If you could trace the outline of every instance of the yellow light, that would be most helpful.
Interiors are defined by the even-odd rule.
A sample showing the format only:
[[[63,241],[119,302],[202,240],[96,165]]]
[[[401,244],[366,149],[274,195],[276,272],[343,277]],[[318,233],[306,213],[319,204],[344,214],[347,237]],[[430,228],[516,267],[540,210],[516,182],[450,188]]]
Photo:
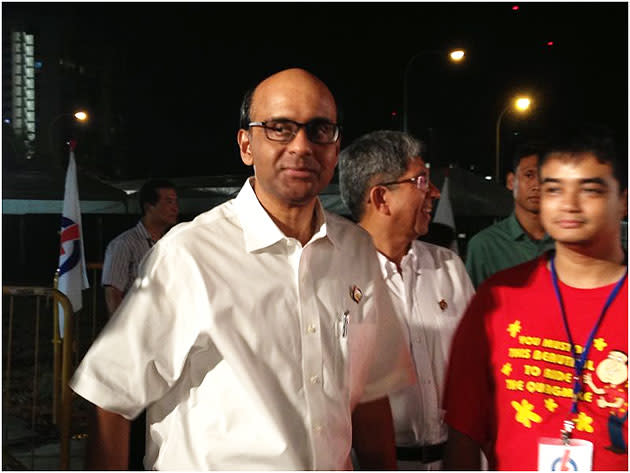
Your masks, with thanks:
[[[449,53],[450,59],[453,61],[458,62],[464,59],[465,55],[465,51],[461,49],[456,49],[458,50],[454,50]]]
[[[88,119],[88,115],[86,112],[82,111],[79,111],[74,114],[74,116],[75,118],[80,121],[85,121]]]
[[[529,109],[531,104],[531,99],[527,97],[518,97],[517,99],[516,97],[514,104],[517,110],[521,111],[525,111]]]

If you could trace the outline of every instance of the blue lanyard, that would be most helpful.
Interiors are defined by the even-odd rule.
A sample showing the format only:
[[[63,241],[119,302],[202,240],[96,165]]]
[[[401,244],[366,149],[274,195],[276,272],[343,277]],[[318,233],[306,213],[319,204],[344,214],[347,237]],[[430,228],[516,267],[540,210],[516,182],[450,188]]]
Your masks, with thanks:
[[[578,397],[582,387],[580,381],[587,358],[596,333],[609,307],[613,302],[627,277],[627,267],[624,274],[616,284],[610,293],[595,324],[588,337],[580,357],[577,356],[571,332],[568,323],[562,297],[559,288],[557,275],[554,262],[555,255],[551,254],[550,263],[552,280],[564,325],[570,345],[572,355],[575,361],[575,370],[573,392],[573,399],[571,409],[571,413],[578,413],[577,407]]]

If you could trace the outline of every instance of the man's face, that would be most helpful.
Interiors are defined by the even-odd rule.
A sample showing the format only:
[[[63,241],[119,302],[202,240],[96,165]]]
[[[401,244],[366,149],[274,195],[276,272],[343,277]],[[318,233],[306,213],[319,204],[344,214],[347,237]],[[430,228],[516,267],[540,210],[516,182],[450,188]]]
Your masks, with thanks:
[[[612,167],[608,164],[601,164],[590,152],[572,157],[561,154],[551,155],[541,169],[541,221],[545,229],[557,242],[569,244],[588,245],[613,245],[619,237],[620,222],[627,210],[626,192],[619,193],[619,183],[612,175]]]
[[[392,228],[399,232],[401,236],[411,241],[428,232],[434,200],[440,197],[440,191],[429,181],[429,186],[426,190],[419,189],[414,182],[409,182],[388,186],[388,205],[393,218],[391,222]],[[424,176],[429,180],[429,170],[422,158],[418,157],[411,161],[407,170],[397,181],[400,181],[419,176]]]
[[[156,219],[165,225],[171,226],[176,224],[179,211],[176,192],[174,189],[166,188],[159,188],[157,191],[159,198],[155,205],[149,204],[148,208],[151,213],[152,218]]]
[[[264,204],[287,206],[302,206],[312,202],[317,195],[332,179],[337,162],[340,144],[339,140],[331,144],[316,144],[308,140],[304,128],[300,128],[294,138],[287,143],[267,140],[263,127],[253,127],[248,130],[239,130],[238,139],[242,158],[245,164],[254,166],[256,179],[255,190],[258,197]],[[290,70],[276,74],[259,85],[252,98],[251,121],[267,121],[277,119],[287,119],[302,123],[315,119],[324,119],[336,124],[337,119],[336,106],[332,95],[324,85],[302,71]]]
[[[507,187],[513,192],[515,205],[529,212],[538,213],[540,206],[540,189],[538,171],[538,159],[537,155],[532,155],[521,158],[517,168],[513,174],[512,183],[509,178]]]

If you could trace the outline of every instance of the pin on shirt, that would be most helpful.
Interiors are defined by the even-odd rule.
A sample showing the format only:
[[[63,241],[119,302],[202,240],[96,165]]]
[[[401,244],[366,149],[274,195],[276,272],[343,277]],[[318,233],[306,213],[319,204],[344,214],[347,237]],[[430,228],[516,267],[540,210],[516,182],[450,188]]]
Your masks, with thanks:
[[[342,316],[342,338],[346,338],[348,333],[349,315],[349,311],[345,310]]]
[[[363,296],[361,289],[358,286],[354,285],[350,288],[350,295],[353,300],[358,304],[362,298]]]

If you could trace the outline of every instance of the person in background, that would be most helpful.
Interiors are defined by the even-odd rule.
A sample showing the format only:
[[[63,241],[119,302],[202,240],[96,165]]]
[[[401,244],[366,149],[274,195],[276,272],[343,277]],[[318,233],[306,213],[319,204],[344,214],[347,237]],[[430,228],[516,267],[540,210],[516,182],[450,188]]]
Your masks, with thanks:
[[[353,439],[362,468],[395,469],[394,436],[388,394],[413,382],[413,370],[400,325],[394,313],[369,236],[347,219],[325,212],[317,196],[333,177],[341,144],[336,103],[325,83],[303,69],[286,69],[267,78],[244,97],[237,140],[242,161],[254,169],[254,176],[246,181],[237,197],[174,228],[151,249],[128,296],[85,356],[70,384],[73,390],[97,406],[87,449],[91,469],[126,469],[128,421],[147,408],[147,452],[143,465],[148,469],[200,470],[331,470],[351,468],[350,447]]]
[[[513,157],[513,171],[507,174],[506,187],[512,191],[514,199],[514,211],[510,216],[484,229],[472,237],[468,243],[466,258],[466,268],[475,287],[479,286],[483,281],[496,272],[535,258],[553,246],[553,241],[546,235],[539,218],[540,196],[540,184],[538,174],[538,162],[541,147],[540,143],[529,142],[517,147]]]
[[[475,290],[458,255],[449,249],[416,240],[428,232],[434,202],[441,194],[430,181],[429,170],[423,159],[422,144],[410,135],[396,131],[377,131],[362,136],[341,152],[339,170],[341,195],[355,220],[372,236],[383,276],[405,332],[405,343],[410,347],[417,377],[417,383],[390,395],[395,428],[398,469],[415,470],[441,470],[442,456],[448,429],[443,421],[442,392],[451,340],[458,322]]]
[[[600,127],[586,126],[564,133],[542,154],[539,172],[541,184],[540,218],[544,228],[555,241],[555,249],[534,260],[494,274],[480,286],[456,332],[449,364],[444,404],[449,432],[445,468],[452,470],[478,470],[480,447],[487,452],[490,469],[554,471],[627,470],[628,356],[628,302],[627,257],[622,248],[619,228],[621,220],[627,215],[627,174],[616,157],[614,143],[608,132]]]
[[[119,235],[110,242],[106,248],[101,281],[104,288],[106,305],[110,316],[114,313],[136,278],[140,262],[149,249],[164,235],[169,228],[176,224],[179,212],[176,189],[172,182],[162,179],[151,179],[144,183],[139,192],[139,201],[142,217],[135,226]]]
[[[176,224],[179,212],[176,189],[172,182],[164,179],[152,179],[145,182],[139,192],[139,203],[142,214],[141,218],[135,226],[119,235],[110,242],[106,249],[101,280],[104,291],[106,306],[110,317],[117,309],[136,278],[141,260],[150,249],[172,226]],[[129,462],[129,468],[133,470],[142,470],[145,451],[146,421],[146,414],[144,410],[131,424],[130,429]]]

